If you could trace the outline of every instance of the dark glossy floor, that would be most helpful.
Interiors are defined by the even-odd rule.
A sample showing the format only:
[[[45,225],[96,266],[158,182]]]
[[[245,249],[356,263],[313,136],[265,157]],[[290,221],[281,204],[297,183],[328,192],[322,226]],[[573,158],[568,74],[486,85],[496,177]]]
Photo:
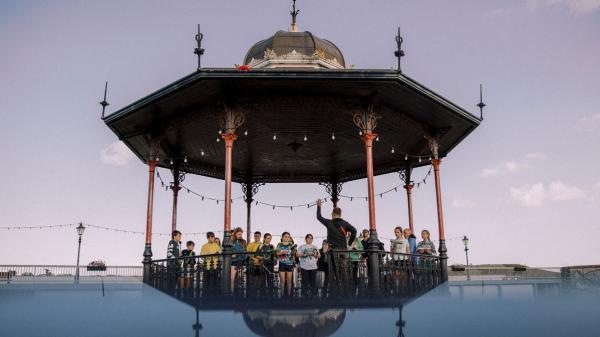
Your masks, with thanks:
[[[572,290],[561,288],[559,283],[540,286],[525,282],[467,283],[445,284],[399,308],[360,309],[324,308],[197,311],[189,305],[142,284],[105,284],[104,294],[99,284],[70,285],[66,284],[20,284],[0,285],[0,335],[10,337],[60,336],[64,337],[97,336],[264,336],[345,336],[408,336],[600,336],[600,297],[598,289]]]

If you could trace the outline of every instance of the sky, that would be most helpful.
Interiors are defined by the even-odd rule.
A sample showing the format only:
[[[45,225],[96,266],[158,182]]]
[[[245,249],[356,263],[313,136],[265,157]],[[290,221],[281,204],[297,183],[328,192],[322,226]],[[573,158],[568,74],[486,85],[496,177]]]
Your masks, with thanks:
[[[398,25],[403,29],[405,56],[402,61],[405,74],[476,115],[480,83],[484,84],[484,122],[443,160],[442,187],[449,263],[464,263],[463,235],[468,235],[470,263],[521,263],[533,266],[558,266],[599,263],[600,155],[600,0],[408,1],[298,0],[298,27],[334,42],[356,68],[388,69],[394,66],[395,35]],[[104,81],[109,81],[108,114],[196,70],[194,34],[198,23],[203,27],[204,67],[230,67],[242,62],[247,49],[255,42],[289,26],[290,2],[281,0],[233,1],[4,1],[0,2],[0,138],[3,151],[0,194],[0,264],[75,264],[78,239],[74,227],[10,230],[4,227],[57,225],[79,223],[139,232],[145,231],[148,167],[127,151],[100,119]],[[144,235],[88,228],[83,237],[81,262],[101,259],[110,265],[137,265],[142,259]],[[315,219],[314,208],[288,210],[257,206],[253,210],[253,228],[278,234],[286,230],[299,238],[310,232],[319,237],[326,231]],[[179,227],[185,234],[223,230],[223,207],[190,194],[181,194],[178,213]],[[326,197],[323,187],[309,184],[263,185],[255,199],[268,203],[298,204]],[[401,189],[376,200],[377,224],[380,237],[392,238],[394,226],[407,226],[405,191]],[[430,229],[433,239],[438,239],[433,179],[414,191],[415,229]],[[154,232],[166,233],[170,231],[171,194],[158,185],[155,195]],[[223,198],[223,181],[188,175],[184,183],[192,190],[208,196]],[[368,206],[363,202],[343,200],[344,218],[361,230],[368,225]],[[375,177],[376,194],[401,183],[397,173]],[[367,195],[365,179],[343,185],[345,195]],[[165,258],[168,235],[153,236],[154,257]],[[245,225],[245,204],[233,202],[233,225]],[[206,241],[202,235],[184,235],[183,240]],[[426,175],[428,167],[414,171],[415,180]],[[241,195],[240,186],[234,185],[233,196]],[[168,182],[169,171],[159,170]]]

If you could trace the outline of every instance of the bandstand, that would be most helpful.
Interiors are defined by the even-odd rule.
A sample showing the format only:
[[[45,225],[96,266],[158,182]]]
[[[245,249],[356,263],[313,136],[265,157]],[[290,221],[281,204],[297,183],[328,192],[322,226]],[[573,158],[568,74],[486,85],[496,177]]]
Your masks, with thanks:
[[[196,71],[149,95],[103,118],[104,122],[139,159],[148,165],[149,173],[144,269],[145,282],[149,281],[152,258],[153,194],[157,166],[173,172],[173,205],[172,230],[177,227],[177,199],[183,174],[195,174],[224,180],[225,193],[223,231],[223,268],[227,271],[230,265],[231,195],[232,182],[242,184],[247,208],[247,234],[251,234],[251,208],[259,186],[269,183],[314,183],[324,185],[334,206],[345,182],[366,178],[368,190],[369,226],[369,271],[370,285],[376,288],[380,277],[378,248],[374,175],[400,172],[404,175],[408,206],[408,223],[413,230],[411,170],[417,167],[432,165],[435,179],[441,280],[447,280],[447,251],[445,242],[440,173],[442,160],[481,123],[480,119],[402,73],[400,67],[402,37],[396,36],[398,69],[355,69],[348,66],[342,53],[335,44],[306,31],[299,31],[296,21],[297,12],[294,7],[289,31],[281,31],[251,46],[241,64],[231,68],[206,68],[201,66],[203,34],[196,35],[198,63]]]

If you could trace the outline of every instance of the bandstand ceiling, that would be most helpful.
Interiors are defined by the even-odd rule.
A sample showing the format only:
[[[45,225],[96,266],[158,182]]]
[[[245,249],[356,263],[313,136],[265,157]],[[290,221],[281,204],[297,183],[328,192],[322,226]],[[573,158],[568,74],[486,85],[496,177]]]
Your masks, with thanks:
[[[406,167],[405,154],[423,157],[420,163],[416,157],[408,157],[413,166],[429,165],[430,150],[424,134],[439,133],[439,156],[444,157],[480,123],[479,119],[407,77],[392,70],[313,70],[259,69],[247,71],[232,69],[202,69],[106,117],[105,122],[126,145],[145,163],[149,158],[151,138],[160,138],[159,166],[170,168],[170,159],[180,160],[187,157],[181,168],[185,172],[223,179],[225,157],[224,141],[217,142],[220,121],[224,115],[224,105],[235,107],[245,114],[245,123],[237,129],[238,138],[233,147],[233,181],[244,182],[249,179],[262,182],[316,182],[336,180],[342,182],[366,177],[364,145],[353,122],[354,113],[363,111],[372,102],[379,119],[375,131],[381,138],[373,147],[375,174],[383,174],[401,170]],[[302,144],[295,152],[292,148],[291,143]]]

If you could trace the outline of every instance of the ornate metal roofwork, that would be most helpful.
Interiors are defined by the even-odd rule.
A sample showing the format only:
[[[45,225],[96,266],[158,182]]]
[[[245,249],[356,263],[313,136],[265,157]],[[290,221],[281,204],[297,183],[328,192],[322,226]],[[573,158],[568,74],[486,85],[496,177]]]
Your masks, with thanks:
[[[319,60],[323,62],[322,67],[336,69],[340,69],[345,67],[345,61],[341,52],[337,46],[328,40],[318,38],[310,32],[286,32],[280,30],[272,36],[253,45],[248,51],[244,60],[244,64],[256,68],[261,68],[273,63],[281,63],[293,66],[295,62],[284,62],[297,60],[301,63],[310,63],[311,60]],[[272,62],[276,60],[280,62]]]
[[[364,146],[353,120],[353,114],[364,110],[370,103],[379,117],[376,132],[381,140],[373,145],[375,174],[389,173],[404,169],[410,160],[412,167],[429,165],[430,148],[425,135],[438,135],[439,157],[444,157],[463,139],[479,125],[480,120],[466,111],[409,78],[392,70],[322,70],[259,69],[243,72],[232,69],[201,69],[106,117],[105,122],[130,149],[145,163],[150,157],[152,143],[158,143],[159,166],[170,168],[169,158],[188,158],[180,169],[186,172],[223,179],[225,151],[223,143],[216,141],[225,105],[238,109],[245,114],[245,123],[238,130],[238,138],[233,149],[233,182],[245,182],[249,179],[262,182],[318,182],[335,180],[342,182],[362,178],[366,176]],[[407,162],[405,154],[412,155]]]

